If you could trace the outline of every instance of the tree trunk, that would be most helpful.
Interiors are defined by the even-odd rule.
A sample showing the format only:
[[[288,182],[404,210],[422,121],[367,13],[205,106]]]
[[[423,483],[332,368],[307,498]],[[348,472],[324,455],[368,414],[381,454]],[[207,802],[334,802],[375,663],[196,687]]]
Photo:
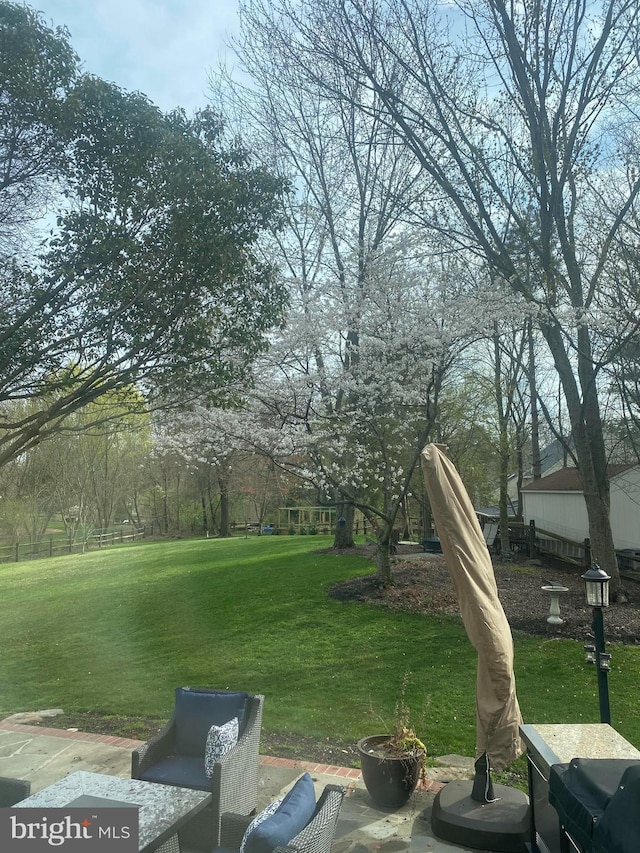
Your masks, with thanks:
[[[378,531],[377,540],[376,560],[377,570],[377,581],[380,586],[387,587],[392,585],[393,581],[391,569],[391,555],[393,531],[393,520],[389,521],[387,518],[382,524]]]
[[[509,460],[510,456],[508,446],[508,439],[505,428],[501,425],[500,434],[499,471],[499,503],[500,537],[501,555],[503,559],[511,559],[513,555],[510,546],[508,513],[509,503],[508,486]]]
[[[218,482],[220,493],[220,527],[219,538],[230,537],[229,520],[229,503],[228,482],[225,477],[219,475]]]
[[[610,510],[608,496],[608,488],[606,499],[593,488],[587,487],[584,474],[582,476],[585,500],[589,522],[589,529],[591,545],[592,561],[596,563],[611,576],[611,597],[619,600],[621,582],[615,554],[610,522]]]
[[[501,554],[504,559],[510,559],[512,555],[509,538],[508,511],[508,485],[509,463],[508,417],[505,411],[503,397],[500,345],[499,336],[496,331],[493,337],[494,353],[494,388],[499,434],[499,496],[500,540]]]
[[[376,557],[377,575],[377,580],[379,585],[385,587],[391,586],[393,582],[391,570],[390,551],[390,542],[383,543],[378,540],[377,545]]]
[[[210,530],[212,534],[215,533],[216,525],[217,512],[217,508],[214,502],[211,484],[210,481],[207,485],[207,499],[209,512],[210,526]]]
[[[559,328],[542,325],[542,330],[554,359],[566,399],[577,463],[581,478],[588,519],[593,560],[611,576],[611,596],[613,600],[626,600],[621,588],[621,581],[615,553],[610,521],[610,491],[607,469],[604,437],[597,393],[597,386],[590,357],[590,341],[586,338],[587,332],[578,333],[578,368],[582,397],[569,359],[564,348],[564,343]]]
[[[539,420],[536,368],[533,335],[532,321],[530,317],[527,322],[529,367],[528,365],[531,411],[531,461],[533,476],[534,480],[542,478],[540,446],[539,443]]]
[[[523,518],[522,488],[524,479],[524,460],[523,447],[522,443],[518,440],[517,455],[517,501],[516,518],[518,522],[522,522]]]
[[[163,474],[163,516],[164,530],[165,536],[169,531],[169,520],[168,497],[168,484],[166,474]]]
[[[202,519],[203,531],[206,536],[208,536],[209,532],[208,526],[206,505],[204,493],[201,493],[201,499]]]
[[[180,502],[180,477],[179,472],[176,476],[176,484],[175,503],[176,507],[175,512],[175,526],[176,534],[180,535],[181,516],[180,513],[181,509]]]
[[[334,539],[333,548],[337,549],[354,547],[355,544],[353,536],[355,509],[353,503],[345,500],[338,500],[336,504],[336,523],[334,533]]]

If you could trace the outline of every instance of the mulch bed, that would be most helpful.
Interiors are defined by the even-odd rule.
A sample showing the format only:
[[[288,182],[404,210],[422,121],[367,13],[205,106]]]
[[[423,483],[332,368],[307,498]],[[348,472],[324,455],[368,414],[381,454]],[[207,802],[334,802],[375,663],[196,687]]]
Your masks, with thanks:
[[[538,561],[522,560],[508,563],[495,562],[494,567],[499,596],[512,631],[547,637],[567,637],[583,642],[591,637],[592,609],[586,605],[582,569],[545,566]],[[358,577],[333,585],[329,596],[344,601],[351,600],[392,609],[429,614],[458,614],[459,608],[449,572],[443,556],[405,553],[392,560],[393,585],[386,588],[380,587],[375,574]],[[626,603],[613,603],[605,612],[606,642],[640,644],[640,583],[625,580]],[[562,625],[550,625],[547,621],[551,596],[540,588],[550,582],[554,582],[569,588],[560,597],[560,615],[564,621]]]

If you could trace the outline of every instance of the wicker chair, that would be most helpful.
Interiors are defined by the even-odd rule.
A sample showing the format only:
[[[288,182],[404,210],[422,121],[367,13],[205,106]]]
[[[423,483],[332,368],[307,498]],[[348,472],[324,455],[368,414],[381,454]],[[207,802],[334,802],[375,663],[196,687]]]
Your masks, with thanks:
[[[29,781],[7,777],[0,777],[0,807],[10,807],[29,796],[31,785]]]
[[[275,848],[274,853],[330,853],[342,804],[345,794],[345,788],[337,785],[327,785],[322,792],[313,815],[302,831],[285,846]],[[221,847],[217,853],[237,853],[251,818],[230,813],[223,813],[221,824]]]
[[[133,752],[131,774],[132,778],[208,791],[212,793],[212,804],[188,823],[179,833],[182,847],[209,850],[220,845],[220,816],[222,812],[232,810],[246,816],[256,809],[257,801],[259,747],[264,696],[216,690],[177,688],[174,712],[168,723],[155,737]],[[207,735],[211,725],[227,722],[229,709],[240,708],[239,716],[240,720],[238,742],[223,758],[215,763],[211,779],[205,775],[204,758]],[[236,716],[237,710],[232,710],[231,717]]]

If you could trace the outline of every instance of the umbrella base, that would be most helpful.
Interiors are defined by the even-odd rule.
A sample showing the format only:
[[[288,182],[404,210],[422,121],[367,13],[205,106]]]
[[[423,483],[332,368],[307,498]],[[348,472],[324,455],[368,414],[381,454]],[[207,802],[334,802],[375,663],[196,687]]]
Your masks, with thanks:
[[[482,850],[490,850],[496,853],[524,853],[527,849],[526,845],[530,838],[530,813],[528,797],[519,790],[501,785],[494,785],[494,794],[498,799],[491,803],[481,803],[471,798],[473,781],[454,781],[449,783],[435,796],[431,818],[431,827],[435,837],[466,847]]]

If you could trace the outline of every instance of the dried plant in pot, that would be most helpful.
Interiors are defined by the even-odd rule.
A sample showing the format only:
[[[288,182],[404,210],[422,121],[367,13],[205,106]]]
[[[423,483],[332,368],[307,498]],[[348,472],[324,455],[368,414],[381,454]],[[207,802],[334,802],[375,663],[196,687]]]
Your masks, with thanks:
[[[404,692],[405,680],[401,699],[396,706],[396,720],[392,734],[371,735],[358,741],[357,748],[360,759],[363,779],[368,792],[375,803],[384,808],[399,808],[408,801],[420,780],[425,781],[426,775],[426,747],[409,724],[409,711],[404,701]]]

